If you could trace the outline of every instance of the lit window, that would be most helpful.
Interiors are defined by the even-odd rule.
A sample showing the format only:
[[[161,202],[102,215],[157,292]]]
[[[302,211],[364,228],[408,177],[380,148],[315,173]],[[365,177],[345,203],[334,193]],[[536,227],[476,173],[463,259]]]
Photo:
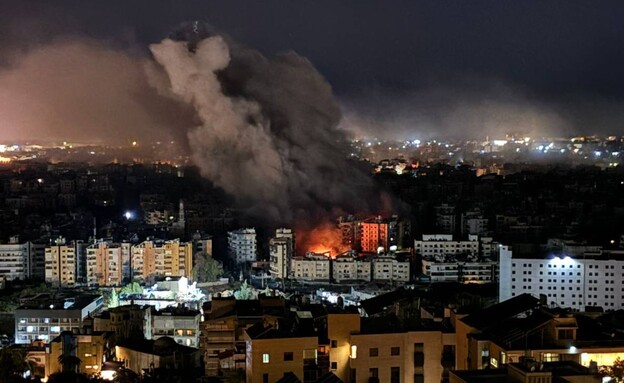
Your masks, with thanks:
[[[268,353],[264,353],[262,357],[262,360],[264,364],[269,363],[269,355]]]

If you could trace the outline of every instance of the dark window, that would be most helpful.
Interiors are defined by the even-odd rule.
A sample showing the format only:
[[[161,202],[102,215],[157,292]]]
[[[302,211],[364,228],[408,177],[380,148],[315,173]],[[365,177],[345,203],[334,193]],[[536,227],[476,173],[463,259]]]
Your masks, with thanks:
[[[350,371],[350,380],[351,382],[355,382],[357,381],[357,377],[356,370],[355,368],[351,368]]]
[[[269,383],[269,375],[268,373],[264,373],[263,376],[263,383]]]
[[[423,383],[425,382],[424,378],[424,374],[420,374],[416,373],[418,374],[414,374],[414,383]]]
[[[378,368],[369,368],[370,377],[373,378],[378,378]]]
[[[337,344],[337,340],[331,340],[331,346],[332,348],[336,348],[338,347]]]
[[[391,347],[391,356],[396,356],[400,355],[400,347]]]
[[[369,356],[372,357],[377,357],[378,355],[378,348],[370,348],[369,351]]]
[[[337,362],[331,362],[331,369],[333,370],[337,370]]]
[[[559,329],[558,332],[558,336],[559,340],[568,340],[573,339],[573,330],[571,329]]]
[[[400,383],[400,367],[391,367],[391,383]]]
[[[414,346],[414,367],[423,367],[424,365],[424,344],[422,343],[415,343]]]
[[[284,352],[284,361],[293,361],[293,352]]]

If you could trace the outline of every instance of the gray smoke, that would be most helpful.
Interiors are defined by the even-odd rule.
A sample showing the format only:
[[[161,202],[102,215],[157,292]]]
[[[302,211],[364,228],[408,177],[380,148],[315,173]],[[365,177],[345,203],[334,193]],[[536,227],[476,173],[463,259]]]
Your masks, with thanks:
[[[284,54],[271,59],[219,36],[213,36],[191,44],[168,39],[150,47],[156,61],[162,66],[167,77],[167,85],[172,93],[194,107],[202,124],[187,132],[193,159],[203,175],[234,196],[253,214],[277,222],[288,222],[306,217],[315,222],[337,208],[342,211],[367,210],[366,198],[370,196],[371,180],[366,174],[347,162],[343,145],[344,133],[337,129],[340,118],[340,110],[333,96],[330,86],[308,60],[293,53]]]

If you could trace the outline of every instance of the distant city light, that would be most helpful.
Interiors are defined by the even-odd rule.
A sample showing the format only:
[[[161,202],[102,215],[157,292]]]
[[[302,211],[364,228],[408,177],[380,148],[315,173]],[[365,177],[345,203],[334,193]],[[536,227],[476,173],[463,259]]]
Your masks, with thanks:
[[[124,214],[124,216],[127,220],[131,220],[134,216],[132,212],[130,211],[126,211]]]

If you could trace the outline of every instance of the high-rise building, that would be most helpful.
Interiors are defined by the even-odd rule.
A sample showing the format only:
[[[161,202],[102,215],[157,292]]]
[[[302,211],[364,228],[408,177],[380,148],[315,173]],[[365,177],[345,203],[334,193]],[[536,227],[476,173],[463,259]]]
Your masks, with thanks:
[[[388,251],[388,222],[378,217],[377,218],[365,220],[361,222],[360,230],[361,232],[361,248],[363,252],[376,253],[380,251]]]
[[[168,241],[158,241],[148,240],[132,247],[131,262],[132,278],[148,279],[157,276],[182,276],[187,278],[191,278],[192,264],[192,244],[181,242],[177,239]]]
[[[246,228],[228,232],[228,240],[229,256],[238,264],[256,261],[257,255],[256,232],[254,228]]]
[[[55,240],[53,245],[48,245],[45,250],[45,281],[55,286],[62,287],[71,287],[81,282],[78,277],[78,264],[84,256],[84,251],[85,247],[83,243],[78,241],[67,243],[64,237],[60,237]]]
[[[28,242],[22,244],[18,243],[18,238],[12,238],[9,244],[0,244],[0,275],[8,280],[24,279],[30,276],[30,243]]]
[[[110,286],[118,286],[122,284],[125,278],[123,265],[124,255],[129,254],[131,247],[131,243],[114,243],[103,241],[92,245],[87,248],[87,281],[88,285]]]
[[[276,236],[270,240],[269,244],[270,246],[270,271],[273,278],[278,278],[282,279],[287,278],[290,274],[290,266],[291,260],[294,254],[294,232],[290,229],[282,228],[276,230]]]
[[[357,250],[360,248],[361,234],[360,227],[361,221],[351,215],[340,217],[338,221],[338,226],[341,232],[341,240],[342,244],[347,246],[351,249]]]

